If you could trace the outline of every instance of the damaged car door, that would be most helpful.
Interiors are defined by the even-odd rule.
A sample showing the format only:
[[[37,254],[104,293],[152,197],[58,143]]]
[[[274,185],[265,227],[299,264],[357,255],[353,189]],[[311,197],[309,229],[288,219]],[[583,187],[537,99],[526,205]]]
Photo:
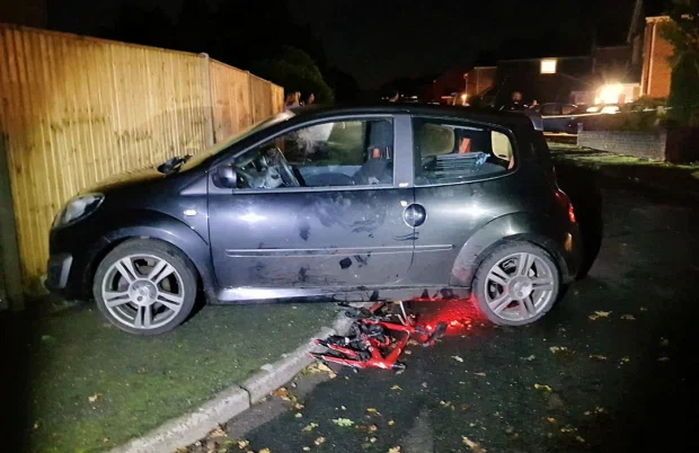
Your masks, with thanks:
[[[217,278],[225,290],[220,299],[248,299],[299,296],[399,285],[405,277],[411,262],[413,247],[413,226],[404,220],[404,212],[413,202],[412,188],[399,188],[394,175],[395,164],[394,118],[385,117],[345,118],[306,125],[283,133],[241,154],[233,161],[212,172],[209,201],[211,248]]]

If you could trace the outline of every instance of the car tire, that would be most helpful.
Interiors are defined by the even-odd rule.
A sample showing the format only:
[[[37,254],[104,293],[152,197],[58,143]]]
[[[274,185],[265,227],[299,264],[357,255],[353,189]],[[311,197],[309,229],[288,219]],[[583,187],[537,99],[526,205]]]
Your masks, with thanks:
[[[472,291],[479,309],[491,322],[500,325],[518,326],[535,322],[550,310],[560,294],[560,271],[549,253],[540,247],[527,242],[508,242],[495,248],[481,261],[472,284]]]
[[[185,255],[178,249],[161,241],[146,239],[133,239],[120,244],[107,254],[97,267],[93,282],[93,294],[100,312],[113,324],[121,330],[138,335],[157,335],[171,330],[183,322],[191,312],[194,306],[197,294],[197,281],[194,268]]]

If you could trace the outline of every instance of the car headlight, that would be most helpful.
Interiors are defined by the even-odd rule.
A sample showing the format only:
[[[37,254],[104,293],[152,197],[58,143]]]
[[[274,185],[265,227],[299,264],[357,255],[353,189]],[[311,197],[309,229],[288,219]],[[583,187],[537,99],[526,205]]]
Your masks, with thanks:
[[[71,199],[58,214],[54,220],[52,228],[55,228],[67,225],[87,216],[96,210],[102,202],[104,198],[104,195],[100,193],[90,193],[86,194],[80,195]]]

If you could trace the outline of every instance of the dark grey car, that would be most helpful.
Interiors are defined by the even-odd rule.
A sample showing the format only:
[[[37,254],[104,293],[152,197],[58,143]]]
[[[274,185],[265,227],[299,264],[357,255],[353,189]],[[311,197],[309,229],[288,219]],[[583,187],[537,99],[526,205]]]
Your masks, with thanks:
[[[573,279],[579,267],[581,243],[571,201],[557,186],[546,143],[527,117],[514,113],[480,113],[461,108],[406,105],[358,108],[315,108],[281,114],[195,159],[175,158],[134,180],[112,182],[75,198],[58,215],[51,231],[47,287],[78,298],[93,294],[102,313],[119,328],[132,333],[155,334],[174,328],[188,316],[200,291],[211,304],[296,298],[335,300],[397,300],[462,298],[473,294],[481,311],[496,324],[521,325],[537,320],[551,308],[564,285]]]

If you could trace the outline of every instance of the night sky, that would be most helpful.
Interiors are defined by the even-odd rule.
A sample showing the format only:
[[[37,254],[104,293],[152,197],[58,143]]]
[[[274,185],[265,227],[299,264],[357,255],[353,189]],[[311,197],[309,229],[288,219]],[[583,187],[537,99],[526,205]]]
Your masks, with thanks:
[[[593,42],[603,45],[624,44],[635,0],[489,0],[483,1],[451,0],[414,1],[410,0],[280,0],[289,9],[278,19],[282,25],[267,27],[259,23],[259,36],[250,36],[250,40],[259,40],[274,34],[280,39],[293,39],[293,27],[305,25],[321,46],[325,63],[352,75],[363,89],[372,89],[397,78],[433,76],[451,68],[467,68],[473,64],[488,64],[502,58],[576,55],[587,54]],[[96,35],[113,26],[115,19],[126,0],[54,0],[49,3],[49,23],[52,28]],[[139,7],[147,9],[157,7],[172,21],[177,21],[183,0],[143,0],[138,2]],[[664,0],[646,0],[646,15],[656,14],[664,8]],[[209,7],[214,11],[227,0],[208,0]],[[230,17],[230,27],[237,27],[236,17]],[[206,29],[201,33],[217,33]]]

